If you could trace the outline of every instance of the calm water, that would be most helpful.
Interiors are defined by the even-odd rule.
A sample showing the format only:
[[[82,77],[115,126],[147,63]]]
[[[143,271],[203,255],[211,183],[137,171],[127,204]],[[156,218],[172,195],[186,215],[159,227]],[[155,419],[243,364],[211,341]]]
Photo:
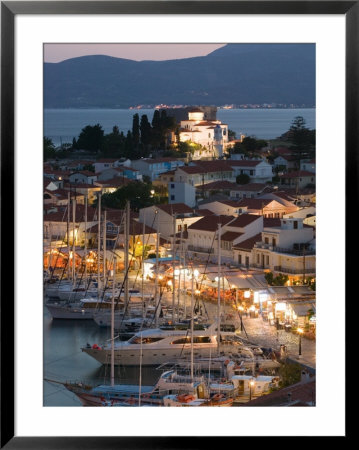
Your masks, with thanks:
[[[94,321],[88,320],[52,320],[48,310],[44,306],[44,378],[60,381],[82,381],[93,385],[105,383],[109,384],[110,374],[110,367],[103,366],[95,360],[80,350],[87,342],[100,344],[110,338],[110,329],[98,327]],[[61,385],[44,381],[44,397],[43,402],[44,406],[81,406],[80,402],[76,396],[68,391]],[[138,367],[115,367],[115,383],[132,384],[139,384],[140,373]],[[162,372],[154,368],[142,367],[142,385],[154,385]]]
[[[44,109],[44,135],[52,139],[55,145],[60,145],[61,143],[72,142],[73,137],[77,138],[83,128],[87,125],[94,125],[99,123],[103,128],[106,134],[111,132],[114,125],[118,126],[120,130],[126,134],[127,130],[132,129],[132,120],[133,116],[136,112],[140,115],[146,114],[151,122],[154,110],[93,109]],[[315,129],[315,109],[243,109],[223,110],[217,111],[217,118],[228,125],[231,130],[235,131],[238,137],[242,133],[248,136],[256,136],[257,138],[270,139],[276,138],[288,130],[294,117],[301,116],[306,120],[307,127],[311,129]]]

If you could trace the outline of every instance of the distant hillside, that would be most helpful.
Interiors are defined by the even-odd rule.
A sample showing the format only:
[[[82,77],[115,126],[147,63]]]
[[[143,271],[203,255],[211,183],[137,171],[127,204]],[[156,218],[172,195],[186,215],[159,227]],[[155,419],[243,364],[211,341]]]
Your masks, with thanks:
[[[273,103],[315,106],[315,44],[229,44],[203,57],[199,57],[164,61],[136,61],[100,55],[88,56],[70,59],[59,63],[44,63],[44,106],[50,108],[87,108],[91,107],[124,108],[140,104],[184,104],[195,105],[254,104]]]

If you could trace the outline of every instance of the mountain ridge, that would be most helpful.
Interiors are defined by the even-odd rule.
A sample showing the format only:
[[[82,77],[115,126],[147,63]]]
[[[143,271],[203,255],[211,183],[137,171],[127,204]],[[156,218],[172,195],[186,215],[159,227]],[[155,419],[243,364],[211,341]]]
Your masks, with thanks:
[[[44,63],[44,104],[45,108],[121,107],[126,108],[142,104],[201,104],[206,105],[243,104],[292,104],[306,106],[315,106],[315,44],[229,44],[203,56],[162,61],[137,61],[104,55],[91,55],[68,59],[58,63]]]

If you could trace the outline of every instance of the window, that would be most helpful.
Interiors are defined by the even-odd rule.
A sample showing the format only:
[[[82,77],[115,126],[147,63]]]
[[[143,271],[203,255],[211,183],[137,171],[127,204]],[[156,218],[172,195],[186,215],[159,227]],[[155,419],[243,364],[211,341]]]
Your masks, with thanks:
[[[238,256],[238,264],[242,264],[242,256],[240,253]]]
[[[174,190],[175,186],[172,182],[171,187],[172,190],[173,188]]]
[[[253,176],[254,172],[253,170],[250,170],[250,175]]]
[[[276,239],[274,238],[272,238],[272,246],[275,247],[276,245]]]
[[[265,237],[265,244],[269,244],[269,238],[267,237]]]
[[[157,342],[163,339],[162,337],[143,337],[142,340],[142,344],[148,344],[152,343]],[[141,344],[141,337],[139,336],[133,336],[128,342],[128,343],[133,344]]]
[[[245,259],[245,263],[248,268],[249,266],[249,256],[246,256]]]
[[[266,258],[266,264],[268,267],[269,263],[269,255],[267,255]]]
[[[171,200],[174,201],[175,199],[175,195],[172,194],[171,196]]]
[[[294,229],[298,229],[298,222],[296,221],[294,221],[293,224]]]

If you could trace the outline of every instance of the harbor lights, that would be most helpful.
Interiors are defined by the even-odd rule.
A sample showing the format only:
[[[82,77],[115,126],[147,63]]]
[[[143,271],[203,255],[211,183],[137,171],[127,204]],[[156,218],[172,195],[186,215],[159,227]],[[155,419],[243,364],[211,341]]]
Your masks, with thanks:
[[[301,352],[301,338],[303,333],[303,329],[301,328],[297,328],[297,332],[299,335],[299,346],[298,357],[300,357],[302,353]]]
[[[244,291],[244,297],[245,299],[249,299],[251,295],[251,293],[248,289],[247,291]]]
[[[252,397],[252,388],[253,388],[255,383],[254,380],[250,380],[249,385],[249,401],[251,401]]]

